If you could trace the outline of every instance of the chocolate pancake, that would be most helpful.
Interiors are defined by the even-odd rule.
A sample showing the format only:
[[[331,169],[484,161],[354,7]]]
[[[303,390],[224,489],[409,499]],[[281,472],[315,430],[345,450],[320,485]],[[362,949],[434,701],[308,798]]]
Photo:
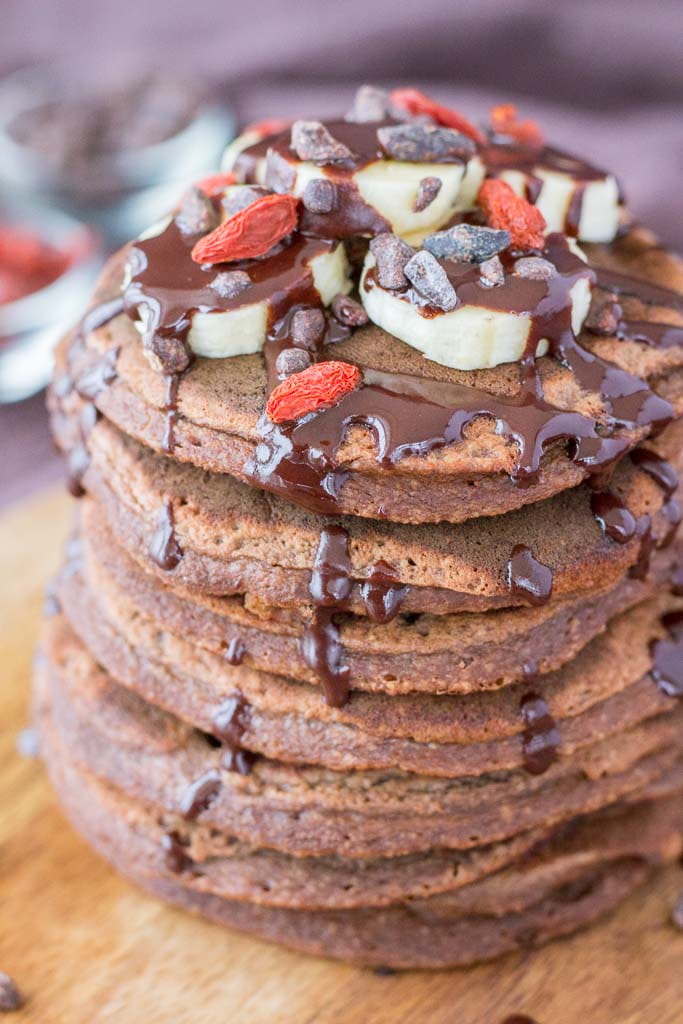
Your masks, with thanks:
[[[338,619],[338,642],[354,689],[395,694],[417,691],[425,693],[462,693],[497,688],[523,678],[532,666],[543,673],[563,665],[604,628],[610,617],[650,593],[656,575],[648,583],[630,579],[582,600],[552,602],[543,608],[504,610],[483,614],[458,613],[445,616],[397,616],[391,624],[377,625],[348,616]],[[238,597],[210,598],[164,587],[137,568],[98,521],[97,507],[85,504],[81,508],[84,527],[82,554],[84,575],[106,618],[119,622],[118,631],[133,634],[141,617],[153,620],[156,627],[175,636],[194,636],[197,647],[233,663],[313,683],[320,683],[320,675],[306,658],[302,640],[306,633],[305,623]],[[661,551],[660,579],[666,579],[677,549]]]
[[[318,414],[315,429],[329,432],[328,483],[317,479],[310,487],[285,485],[281,468],[275,473],[259,464],[266,376],[261,355],[196,361],[172,387],[145,359],[138,334],[124,313],[106,320],[115,309],[123,273],[124,256],[115,257],[104,276],[96,300],[98,307],[78,333],[63,343],[57,356],[58,372],[54,392],[58,397],[74,386],[124,432],[178,460],[273,490],[297,504],[312,503],[321,510],[408,522],[458,521],[499,513],[545,499],[580,482],[588,472],[613,460],[683,409],[683,348],[679,336],[683,322],[679,296],[665,287],[680,288],[683,274],[676,258],[658,249],[644,263],[645,284],[619,278],[619,294],[627,304],[628,325],[639,324],[633,341],[627,329],[612,337],[582,333],[580,355],[563,360],[544,358],[536,362],[546,405],[514,403],[519,390],[519,366],[510,363],[491,370],[460,372],[426,360],[417,351],[373,326],[365,327],[321,355],[362,365],[369,381],[341,426],[346,407]],[[594,298],[600,306],[615,290],[614,271],[602,271]],[[615,241],[609,258],[619,267],[622,246],[631,254],[639,238]],[[459,407],[472,412],[463,428],[454,432],[449,419]],[[310,442],[302,440],[301,454],[308,476],[317,474],[307,461]],[[380,429],[369,423],[389,394]],[[519,484],[520,458],[525,464],[524,488]],[[598,364],[606,375],[600,385],[595,384]],[[566,437],[578,441],[570,459]],[[383,456],[378,460],[378,428],[382,436]],[[637,401],[621,401],[626,393],[641,396]],[[672,325],[668,333],[651,323]],[[292,443],[283,434],[282,450]]]
[[[96,594],[86,589],[78,571],[68,573],[59,588],[63,609],[87,648],[115,679],[147,700],[168,710],[201,729],[211,731],[224,701],[237,692],[244,707],[242,748],[286,761],[321,764],[336,770],[399,768],[447,777],[521,767],[526,758],[523,737],[526,725],[523,713],[525,697],[532,690],[541,694],[558,733],[557,748],[562,757],[655,715],[673,710],[676,703],[656,686],[648,671],[652,664],[651,645],[667,635],[660,616],[676,605],[671,599],[654,600],[622,615],[562,670],[508,687],[501,693],[476,693],[469,696],[393,696],[358,693],[343,709],[330,708],[311,687],[242,666],[230,666],[223,657],[197,651],[191,642],[164,632],[136,611],[131,617],[131,634],[120,633],[99,604]]]
[[[398,770],[333,772],[313,766],[294,766],[267,759],[257,760],[246,775],[225,768],[224,752],[203,735],[117,686],[95,664],[85,649],[54,619],[45,637],[48,672],[51,680],[51,721],[77,765],[136,799],[180,815],[188,794],[209,771],[215,781],[214,798],[198,811],[197,821],[239,840],[299,856],[384,857],[423,852],[432,848],[466,849],[489,844],[544,826],[550,827],[628,796],[661,779],[675,779],[680,755],[680,709],[655,717],[548,767],[544,775],[531,775],[524,771],[490,772],[475,778],[435,778]]]
[[[477,883],[438,895],[418,898],[380,908],[297,910],[270,904],[267,895],[280,877],[268,863],[255,869],[254,901],[227,898],[221,893],[235,889],[234,874],[241,875],[239,862],[209,859],[194,865],[182,836],[174,837],[177,848],[157,843],[158,834],[145,815],[79,771],[50,733],[49,723],[44,716],[42,732],[45,753],[52,780],[74,824],[114,866],[157,895],[196,910],[217,921],[301,949],[360,962],[423,967],[468,963],[497,956],[511,949],[530,946],[581,927],[611,908],[647,876],[650,865],[674,858],[680,851],[680,802],[673,800],[627,808],[603,821],[598,818],[577,824],[570,839],[558,837],[521,862]]]
[[[82,482],[97,499],[119,541],[147,571],[167,583],[211,594],[247,593],[267,605],[311,607],[311,575],[321,560],[321,538],[331,531],[340,538],[337,566],[349,579],[348,593],[341,605],[355,614],[376,616],[375,605],[392,585],[395,604],[402,612],[482,611],[543,600],[514,587],[510,568],[513,552],[523,544],[549,573],[554,597],[604,589],[641,561],[653,537],[664,544],[681,513],[672,495],[678,469],[683,463],[683,425],[674,423],[657,441],[622,462],[605,492],[598,494],[585,485],[523,510],[454,526],[449,524],[415,526],[367,521],[345,517],[327,519],[264,496],[226,476],[211,475],[157,456],[101,421],[87,439],[92,459]],[[384,573],[384,590],[376,583],[379,566]]]

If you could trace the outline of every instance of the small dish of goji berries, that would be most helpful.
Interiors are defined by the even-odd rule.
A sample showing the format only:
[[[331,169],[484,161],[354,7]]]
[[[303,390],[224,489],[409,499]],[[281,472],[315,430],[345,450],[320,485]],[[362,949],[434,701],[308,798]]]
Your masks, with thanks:
[[[28,204],[0,199],[0,402],[12,402],[28,396],[44,386],[51,372],[53,347],[59,336],[77,316],[93,284],[101,263],[101,249],[98,235],[78,221],[61,212]]]

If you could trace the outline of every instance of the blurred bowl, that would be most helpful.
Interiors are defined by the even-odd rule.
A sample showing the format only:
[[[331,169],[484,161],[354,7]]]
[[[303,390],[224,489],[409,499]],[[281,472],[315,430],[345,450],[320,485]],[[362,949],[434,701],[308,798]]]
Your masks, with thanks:
[[[202,99],[180,79],[125,81],[103,77],[97,81],[81,76],[73,66],[58,63],[22,69],[0,80],[0,192],[62,208],[82,220],[97,226],[112,247],[130,239],[164,213],[187,182],[218,169],[224,146],[234,134],[235,120],[228,110]],[[67,152],[59,154],[69,136],[77,145],[79,108],[83,119],[98,108],[120,114],[121,147],[109,151],[76,153],[77,159],[69,161]],[[43,147],[27,144],[20,138],[22,121],[43,117]],[[139,107],[129,102],[137,86],[150,96],[150,81],[153,92],[150,109],[144,110],[145,98],[141,91]],[[176,128],[165,137],[158,137],[176,113]],[[156,139],[145,145],[145,131]],[[183,110],[183,88],[187,93]]]
[[[44,242],[68,256],[66,268],[54,281],[16,300],[0,304],[0,402],[5,403],[25,398],[39,390],[48,382],[52,367],[52,351],[58,339],[78,318],[85,307],[102,264],[102,250],[99,236],[91,229],[67,214],[16,199],[12,202],[0,201],[0,221],[36,235]]]

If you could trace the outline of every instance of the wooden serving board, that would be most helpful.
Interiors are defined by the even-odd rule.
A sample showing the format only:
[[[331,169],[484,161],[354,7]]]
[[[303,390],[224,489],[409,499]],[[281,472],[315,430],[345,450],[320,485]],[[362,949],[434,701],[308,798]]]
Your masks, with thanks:
[[[540,1024],[680,1024],[683,1020],[683,936],[668,923],[670,910],[683,883],[681,868],[672,868],[632,898],[613,918],[592,930],[534,953],[516,954],[494,964],[463,971],[382,975],[295,954],[218,928],[155,902],[115,875],[64,822],[38,760],[19,757],[15,738],[28,719],[30,669],[45,581],[56,566],[69,519],[67,498],[54,492],[6,512],[0,522],[0,969],[12,975],[28,997],[25,1008],[5,1019],[26,1024],[306,1024],[501,1024],[508,1015],[526,1013]]]

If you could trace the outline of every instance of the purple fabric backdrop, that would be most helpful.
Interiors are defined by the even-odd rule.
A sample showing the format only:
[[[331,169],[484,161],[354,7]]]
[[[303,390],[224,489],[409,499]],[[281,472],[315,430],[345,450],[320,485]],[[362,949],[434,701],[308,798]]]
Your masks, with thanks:
[[[537,117],[550,138],[618,172],[635,212],[669,243],[683,247],[682,189],[683,137],[680,43],[683,33],[683,5],[677,0],[644,3],[627,0],[579,0],[561,5],[542,0],[478,0],[425,0],[410,4],[389,0],[347,0],[342,5],[300,0],[292,4],[263,0],[256,6],[213,0],[180,6],[157,0],[4,0],[1,13],[0,68],[28,59],[64,57],[79,65],[149,68],[166,66],[209,77],[233,104],[242,120],[268,116],[331,113],[345,108],[358,81],[415,84],[478,115],[495,102],[515,100],[527,115]],[[0,502],[36,486],[55,472],[36,400],[28,407],[0,410]]]

